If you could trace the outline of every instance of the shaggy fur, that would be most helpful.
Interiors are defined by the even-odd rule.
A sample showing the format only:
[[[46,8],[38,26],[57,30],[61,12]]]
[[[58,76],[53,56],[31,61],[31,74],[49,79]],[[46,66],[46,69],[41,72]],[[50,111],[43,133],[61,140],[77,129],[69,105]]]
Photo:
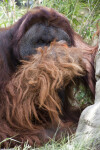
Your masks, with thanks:
[[[63,121],[60,116],[63,116],[62,103],[61,99],[58,95],[58,91],[63,87],[63,88],[67,87],[70,83],[74,83],[77,76],[81,77],[84,73],[85,65],[81,58],[82,58],[82,53],[80,49],[74,48],[67,48],[62,44],[58,43],[50,44],[50,47],[44,49],[40,48],[38,50],[38,54],[34,55],[30,57],[29,61],[22,61],[22,66],[20,66],[18,70],[11,80],[7,85],[5,89],[1,94],[2,96],[1,105],[4,105],[5,107],[1,107],[0,124],[0,140],[3,140],[4,138],[16,136],[14,138],[21,142],[24,141],[29,140],[29,143],[33,145],[34,143],[39,144],[46,140],[46,129],[57,127],[58,125],[63,126],[62,123]],[[70,95],[68,92],[67,99]],[[40,139],[42,135],[42,140]],[[67,130],[67,125],[66,128]]]
[[[71,123],[77,123],[80,115],[80,110],[76,110],[76,109],[70,105],[74,104],[74,100],[72,103],[72,85],[78,80],[82,81],[87,87],[88,85],[94,95],[95,87],[94,64],[94,59],[97,48],[97,46],[92,47],[85,43],[82,39],[78,34],[74,32],[70,25],[68,20],[62,15],[52,9],[41,7],[36,7],[21,18],[17,23],[10,27],[5,29],[0,29],[0,142],[6,138],[11,137],[19,142],[13,141],[11,142],[10,147],[15,146],[15,144],[23,144],[27,139],[32,146],[35,142],[38,145],[42,144],[49,140],[49,137],[52,137],[54,135],[50,132],[55,131],[59,123],[61,130],[64,128],[68,131],[68,128]],[[49,47],[39,48],[37,54],[29,56],[25,61],[20,55],[21,40],[25,35],[30,28],[36,23],[43,24],[52,28],[61,28],[68,36],[70,40],[70,45],[67,40],[67,44],[71,46],[69,47],[65,44],[59,43],[52,43]],[[10,145],[8,140],[2,144],[2,147]]]
[[[37,23],[46,25],[47,26],[55,27],[56,28],[60,28],[65,31],[68,35],[70,39],[70,46],[74,46],[78,48],[87,50],[86,58],[87,64],[87,73],[84,81],[86,82],[86,85],[88,85],[94,95],[95,91],[95,81],[94,68],[93,63],[94,65],[94,59],[95,53],[98,48],[97,46],[91,47],[93,46],[90,46],[86,43],[83,40],[71,27],[67,18],[61,14],[57,12],[53,9],[44,7],[37,7],[30,11],[26,14],[20,19],[12,26],[8,28],[1,28],[0,31],[0,74],[0,88],[3,88],[5,85],[10,79],[10,78],[15,71],[18,65],[20,65],[20,60],[23,59],[20,55],[20,50],[19,48],[21,39],[30,28]]]

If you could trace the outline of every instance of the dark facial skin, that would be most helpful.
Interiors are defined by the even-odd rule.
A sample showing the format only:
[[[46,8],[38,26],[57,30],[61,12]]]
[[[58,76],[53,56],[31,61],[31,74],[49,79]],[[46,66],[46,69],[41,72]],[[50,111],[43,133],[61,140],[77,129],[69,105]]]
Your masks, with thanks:
[[[66,41],[68,46],[71,46],[70,38],[66,32],[60,28],[55,27],[51,26],[46,26],[45,24],[41,24],[37,23],[38,24],[33,25],[25,34],[22,38],[19,45],[20,51],[20,55],[22,58],[26,58],[25,57],[36,53],[36,48],[40,47],[49,46],[51,42],[55,40],[58,41],[62,40]]]

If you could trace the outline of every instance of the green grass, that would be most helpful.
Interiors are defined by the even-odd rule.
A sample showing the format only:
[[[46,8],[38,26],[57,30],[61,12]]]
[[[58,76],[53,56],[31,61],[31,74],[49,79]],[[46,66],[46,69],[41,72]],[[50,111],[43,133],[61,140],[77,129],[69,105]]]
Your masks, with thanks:
[[[66,137],[62,137],[62,139],[58,141],[56,141],[53,139],[49,142],[43,146],[42,146],[39,148],[32,147],[28,144],[28,140],[25,144],[24,142],[24,146],[23,148],[20,146],[16,146],[15,145],[14,150],[95,150],[95,146],[92,145],[90,148],[90,143],[92,143],[93,139],[91,140],[87,140],[87,142],[83,140],[79,142],[79,140],[75,139],[74,135],[71,137],[68,136],[66,139]],[[6,149],[9,150],[9,149],[10,148]]]

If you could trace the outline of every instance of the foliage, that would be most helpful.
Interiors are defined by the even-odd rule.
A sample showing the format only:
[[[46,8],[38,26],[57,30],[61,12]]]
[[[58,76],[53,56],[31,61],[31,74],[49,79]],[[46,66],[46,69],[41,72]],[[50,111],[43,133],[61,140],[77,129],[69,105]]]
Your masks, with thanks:
[[[64,14],[70,21],[70,22],[74,29],[76,31],[81,35],[82,35],[83,38],[89,41],[92,37],[95,29],[96,32],[96,24],[98,19],[100,19],[100,8],[97,6],[100,6],[100,1],[98,0],[49,0],[51,1],[47,0],[43,0],[43,1],[42,5],[45,6],[53,8]]]
[[[77,88],[74,89],[75,97],[77,101],[78,104],[79,102],[79,106],[85,106],[83,107],[90,105],[91,103],[92,105],[94,100],[91,94],[91,92],[88,88],[87,90],[83,85],[80,85],[77,90]]]
[[[2,1],[4,2],[0,1],[0,26],[4,26],[5,27],[12,24],[18,20],[25,12],[31,8],[36,6],[39,5],[45,6],[56,9],[58,11],[66,16],[69,20],[75,31],[79,33],[86,41],[90,42],[94,33],[97,29],[96,28],[96,24],[98,20],[99,18],[100,20],[100,8],[97,6],[100,6],[100,0],[16,0],[19,1],[21,4],[21,9],[17,6],[15,0],[4,0]],[[28,2],[29,4],[28,8],[27,9]]]
[[[7,0],[2,1],[4,2],[0,1],[0,27],[6,27],[13,24],[15,22],[24,14],[26,10],[24,9],[19,9],[17,5],[16,7],[16,4],[14,0],[8,0],[10,1]]]

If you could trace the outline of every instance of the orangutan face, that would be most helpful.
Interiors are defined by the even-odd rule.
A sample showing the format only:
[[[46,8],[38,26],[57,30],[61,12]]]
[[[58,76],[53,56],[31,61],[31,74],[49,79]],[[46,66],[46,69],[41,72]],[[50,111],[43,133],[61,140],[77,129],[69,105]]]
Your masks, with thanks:
[[[69,35],[63,30],[63,29],[51,26],[47,26],[46,24],[41,24],[37,23],[31,27],[25,34],[22,38],[20,42],[20,54],[22,58],[25,58],[25,56],[30,56],[28,55],[35,54],[36,52],[36,48],[40,47],[49,46],[51,42],[55,40],[58,41],[62,40],[66,41],[68,46],[71,46],[71,43]]]

